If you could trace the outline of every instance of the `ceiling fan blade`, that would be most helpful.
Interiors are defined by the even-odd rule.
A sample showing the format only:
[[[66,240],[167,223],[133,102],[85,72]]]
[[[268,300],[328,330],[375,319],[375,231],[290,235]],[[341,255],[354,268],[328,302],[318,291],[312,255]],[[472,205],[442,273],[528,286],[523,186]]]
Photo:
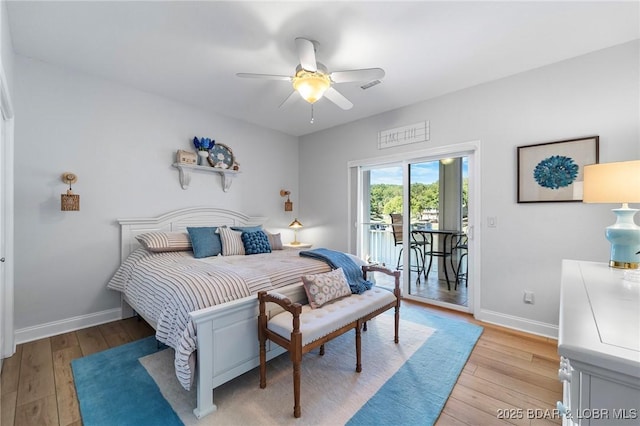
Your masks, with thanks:
[[[306,70],[312,72],[317,72],[317,64],[315,52],[315,47],[313,42],[307,39],[301,38],[295,38],[296,47],[297,51],[300,62],[301,67]]]
[[[348,110],[352,108],[353,104],[346,98],[340,93],[332,87],[329,87],[324,93],[324,97],[326,98],[344,110]]]
[[[297,93],[295,90],[291,92],[291,93],[279,106],[279,108],[284,108],[292,104],[298,97],[297,96],[296,97]]]
[[[370,68],[368,69],[362,69],[332,72],[330,75],[331,79],[334,83],[357,82],[367,82],[377,80],[384,78],[385,74],[384,70],[380,68]]]
[[[250,78],[267,79],[276,80],[291,81],[291,77],[289,76],[277,75],[263,74],[245,73],[237,73],[236,76],[243,78]]]

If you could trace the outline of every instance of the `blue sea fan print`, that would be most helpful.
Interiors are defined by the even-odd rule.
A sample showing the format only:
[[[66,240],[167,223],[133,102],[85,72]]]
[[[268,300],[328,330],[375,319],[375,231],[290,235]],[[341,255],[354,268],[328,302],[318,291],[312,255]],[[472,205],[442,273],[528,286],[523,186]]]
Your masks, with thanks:
[[[568,186],[574,182],[578,174],[579,167],[572,158],[558,155],[554,155],[546,158],[538,163],[535,168],[533,174],[535,181],[542,187],[553,189],[557,189]]]

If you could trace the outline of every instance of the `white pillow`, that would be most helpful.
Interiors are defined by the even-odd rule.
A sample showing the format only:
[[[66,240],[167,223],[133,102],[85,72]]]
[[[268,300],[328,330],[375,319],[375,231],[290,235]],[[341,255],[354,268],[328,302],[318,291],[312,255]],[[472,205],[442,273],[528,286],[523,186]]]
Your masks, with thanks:
[[[348,256],[360,267],[368,265],[368,263],[364,260],[355,255],[354,255],[350,253],[344,253]]]
[[[226,227],[219,227],[218,230],[220,234],[222,246],[222,252],[223,256],[240,255],[245,255],[245,251],[244,246],[242,239],[242,232],[236,231]]]

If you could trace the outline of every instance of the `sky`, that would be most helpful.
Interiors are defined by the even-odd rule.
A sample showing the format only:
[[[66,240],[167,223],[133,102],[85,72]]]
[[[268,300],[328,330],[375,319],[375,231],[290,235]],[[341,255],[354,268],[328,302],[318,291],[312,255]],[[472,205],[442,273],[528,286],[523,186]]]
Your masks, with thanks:
[[[439,180],[439,161],[430,161],[428,162],[411,164],[411,175],[413,183],[420,183],[429,184]],[[394,166],[392,167],[371,169],[371,184],[381,184],[379,183],[402,185],[402,166]],[[468,157],[463,157],[463,177],[468,177]]]

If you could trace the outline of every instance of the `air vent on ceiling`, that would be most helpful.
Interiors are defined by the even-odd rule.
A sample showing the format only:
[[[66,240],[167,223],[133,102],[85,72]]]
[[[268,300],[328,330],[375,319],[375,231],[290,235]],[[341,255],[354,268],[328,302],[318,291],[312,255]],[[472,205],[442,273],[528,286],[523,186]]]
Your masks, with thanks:
[[[375,80],[374,80],[361,86],[360,85],[361,89],[365,90],[370,88],[376,85],[381,83],[382,81],[378,79],[377,79]]]

